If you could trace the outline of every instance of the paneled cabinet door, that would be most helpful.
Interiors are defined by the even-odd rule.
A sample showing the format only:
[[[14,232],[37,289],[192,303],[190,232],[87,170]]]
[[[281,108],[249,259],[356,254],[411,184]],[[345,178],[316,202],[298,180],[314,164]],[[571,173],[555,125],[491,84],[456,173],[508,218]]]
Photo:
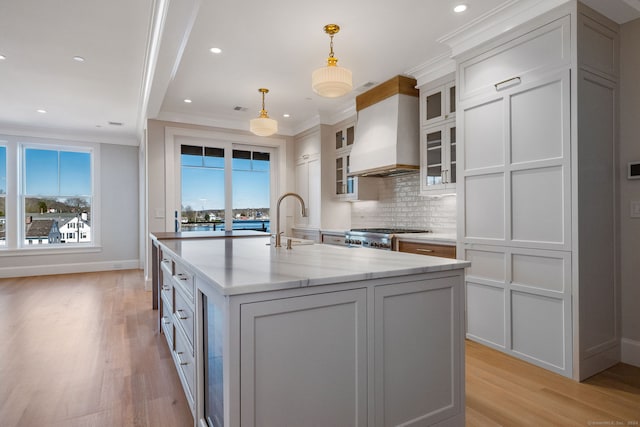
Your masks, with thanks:
[[[305,155],[297,161],[295,172],[296,178],[296,191],[306,202],[308,213],[308,217],[302,217],[299,209],[295,209],[294,218],[294,225],[298,226],[319,227],[320,221],[321,188],[320,173],[320,157],[316,154],[311,155]]]
[[[452,420],[456,418],[464,424],[460,416],[464,409],[464,379],[461,375],[463,361],[463,316],[462,275],[457,278],[453,277],[424,280],[376,287],[374,301],[374,388],[375,426],[383,427],[400,425],[411,427],[434,425],[442,421],[442,425],[459,425]],[[437,328],[424,326],[438,324]]]
[[[366,289],[351,290],[243,304],[241,308],[240,406],[243,427],[264,426],[305,426],[312,419],[317,426],[347,426],[362,427],[367,425],[367,316]]]
[[[421,152],[422,156],[421,179],[421,191],[429,193],[455,192],[457,165],[456,150],[457,146],[456,137],[456,128],[455,121],[449,121],[444,124],[423,129],[421,139]]]

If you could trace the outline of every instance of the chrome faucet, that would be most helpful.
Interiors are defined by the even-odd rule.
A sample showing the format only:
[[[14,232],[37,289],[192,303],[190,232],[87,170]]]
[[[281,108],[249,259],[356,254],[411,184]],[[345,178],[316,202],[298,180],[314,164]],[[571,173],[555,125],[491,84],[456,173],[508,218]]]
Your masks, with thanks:
[[[283,199],[288,196],[292,196],[298,199],[301,205],[302,215],[303,217],[307,217],[307,212],[304,201],[301,196],[296,193],[289,192],[284,194],[279,198],[277,202],[276,213],[275,241],[275,247],[281,247],[280,222],[280,205]]]

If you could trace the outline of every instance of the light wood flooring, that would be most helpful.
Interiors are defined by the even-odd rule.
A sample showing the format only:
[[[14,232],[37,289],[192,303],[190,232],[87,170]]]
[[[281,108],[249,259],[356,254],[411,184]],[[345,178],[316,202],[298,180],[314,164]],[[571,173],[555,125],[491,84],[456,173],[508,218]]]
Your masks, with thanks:
[[[0,426],[105,427],[123,426],[188,427],[194,424],[164,338],[157,332],[156,311],[151,310],[151,292],[144,292],[142,272],[136,270],[10,279],[0,279]],[[467,342],[466,372],[467,384],[467,426],[638,426],[640,421],[640,368],[620,364],[582,383],[575,382],[472,342]]]

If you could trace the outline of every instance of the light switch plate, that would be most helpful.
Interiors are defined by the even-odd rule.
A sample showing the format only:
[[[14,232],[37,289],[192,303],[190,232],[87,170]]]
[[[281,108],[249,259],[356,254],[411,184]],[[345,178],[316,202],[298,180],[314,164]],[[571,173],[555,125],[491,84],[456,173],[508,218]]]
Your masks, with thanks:
[[[631,201],[630,204],[630,217],[633,218],[640,218],[640,201]]]

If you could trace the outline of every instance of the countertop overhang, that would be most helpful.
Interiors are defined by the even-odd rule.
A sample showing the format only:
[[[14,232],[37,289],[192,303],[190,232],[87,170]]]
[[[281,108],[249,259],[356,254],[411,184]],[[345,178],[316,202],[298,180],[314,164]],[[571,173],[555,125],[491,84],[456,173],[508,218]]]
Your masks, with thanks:
[[[159,240],[161,247],[174,256],[178,257],[199,275],[203,276],[224,295],[229,295],[323,285],[434,272],[457,270],[470,266],[469,262],[465,261],[364,248],[318,244],[294,246],[293,249],[271,247],[269,237],[254,236],[254,238],[182,239]]]

